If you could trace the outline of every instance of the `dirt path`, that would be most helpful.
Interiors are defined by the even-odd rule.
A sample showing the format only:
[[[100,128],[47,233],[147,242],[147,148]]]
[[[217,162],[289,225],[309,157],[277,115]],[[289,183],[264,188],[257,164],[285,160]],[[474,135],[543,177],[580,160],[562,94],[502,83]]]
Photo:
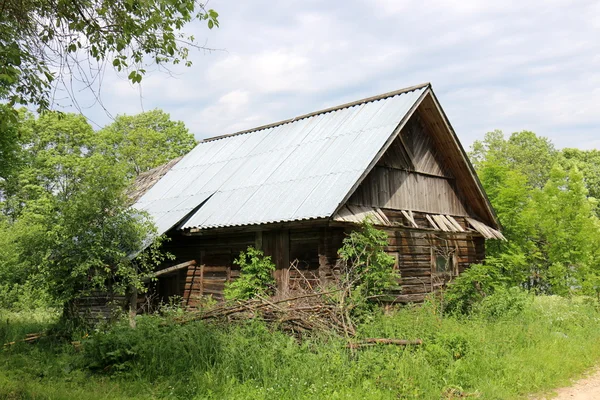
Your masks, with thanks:
[[[600,369],[597,369],[588,376],[577,381],[571,386],[559,389],[553,392],[558,395],[554,397],[550,395],[542,399],[565,400],[600,400]]]

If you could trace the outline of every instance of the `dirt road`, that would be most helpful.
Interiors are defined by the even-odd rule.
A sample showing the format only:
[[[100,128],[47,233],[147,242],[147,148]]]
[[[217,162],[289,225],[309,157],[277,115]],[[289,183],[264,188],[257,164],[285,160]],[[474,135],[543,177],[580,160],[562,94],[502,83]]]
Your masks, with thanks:
[[[543,399],[564,400],[600,400],[600,369],[597,369],[588,376],[577,381],[571,386],[559,389],[555,391],[556,397],[549,395]]]

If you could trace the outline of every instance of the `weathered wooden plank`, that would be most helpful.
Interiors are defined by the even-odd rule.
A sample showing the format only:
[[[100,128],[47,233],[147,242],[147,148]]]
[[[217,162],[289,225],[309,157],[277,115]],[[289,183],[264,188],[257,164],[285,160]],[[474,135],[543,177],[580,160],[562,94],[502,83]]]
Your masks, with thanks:
[[[190,266],[194,266],[196,265],[196,261],[195,260],[191,260],[186,262],[169,267],[160,270],[153,273],[149,276],[149,278],[154,277],[158,277],[162,275],[177,271]]]

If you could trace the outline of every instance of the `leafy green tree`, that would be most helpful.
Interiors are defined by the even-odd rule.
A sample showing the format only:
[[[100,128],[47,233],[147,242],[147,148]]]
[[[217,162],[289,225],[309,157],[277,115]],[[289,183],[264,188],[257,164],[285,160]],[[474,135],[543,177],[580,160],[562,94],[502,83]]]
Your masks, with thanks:
[[[194,137],[181,121],[171,121],[169,114],[157,109],[132,116],[122,115],[118,116],[112,124],[100,130],[95,139],[94,152],[102,154],[120,163],[125,163],[128,167],[127,175],[134,176],[188,153],[196,144]]]
[[[488,263],[495,266],[509,285],[520,285],[541,292],[565,294],[595,286],[587,283],[594,279],[600,254],[597,243],[600,236],[598,220],[594,212],[597,208],[597,202],[589,196],[584,181],[584,176],[578,171],[577,164],[584,161],[568,162],[553,147],[547,139],[537,137],[529,132],[514,133],[507,141],[499,130],[486,135],[484,141],[475,143],[472,155],[481,181],[498,215],[508,242],[487,242]],[[568,169],[561,168],[559,164],[566,165]]]
[[[121,1],[37,1],[3,0],[0,4],[0,100],[7,101],[10,107],[16,104],[32,104],[43,110],[50,108],[52,85],[61,79],[63,74],[79,77],[90,83],[100,77],[106,63],[112,64],[117,71],[128,70],[131,83],[139,83],[146,72],[144,65],[150,63],[159,65],[184,63],[191,66],[188,56],[190,47],[198,47],[194,37],[181,32],[186,25],[196,20],[205,21],[210,29],[218,25],[218,14],[195,0],[184,0],[175,2],[162,0],[151,0],[143,2]]]
[[[108,164],[104,158],[97,154],[86,159],[77,173],[81,174],[67,200],[57,199],[47,205],[54,208],[43,214],[43,222],[47,232],[37,250],[42,260],[41,272],[47,279],[50,292],[55,298],[65,302],[94,290],[105,290],[113,293],[124,294],[129,287],[142,288],[141,279],[162,258],[157,254],[153,254],[154,259],[133,259],[143,248],[147,240],[155,232],[153,224],[147,217],[128,207],[124,192],[128,182],[121,171]]]
[[[526,176],[528,185],[538,188],[543,187],[549,176],[550,169],[557,162],[558,153],[549,139],[541,137],[530,131],[514,132],[507,140],[501,131],[497,130],[486,134],[483,141],[475,141],[470,156],[477,170],[481,162],[492,159],[503,164],[512,170],[518,171]]]
[[[556,165],[551,171],[549,180],[543,189],[534,193],[535,205],[531,211],[535,225],[536,234],[533,239],[537,246],[537,253],[533,253],[533,261],[540,265],[540,275],[553,293],[562,294],[568,294],[572,289],[580,288],[591,268],[598,268],[596,264],[600,255],[600,222],[593,212],[596,206],[596,200],[588,198],[582,175],[576,168],[566,171]]]
[[[0,104],[0,182],[4,181],[15,172],[21,152],[21,142],[17,123],[11,119],[3,119],[1,116],[7,112],[8,108],[5,104]]]
[[[2,183],[4,196],[2,204],[5,215],[0,226],[3,236],[1,243],[6,245],[0,253],[0,278],[6,278],[11,287],[26,285],[31,281],[41,282],[56,302],[66,304],[78,296],[97,290],[123,294],[127,288],[140,288],[142,277],[163,258],[156,243],[146,253],[141,251],[155,232],[152,222],[142,213],[129,209],[125,191],[130,183],[128,175],[129,165],[92,150],[97,138],[87,121],[80,115],[47,113],[37,118],[28,112],[20,115],[19,133],[22,138],[22,164],[17,172]]]
[[[25,203],[39,198],[47,192],[67,200],[71,194],[74,187],[74,181],[79,178],[75,172],[84,158],[88,156],[94,134],[93,130],[83,116],[71,114],[46,113],[38,118],[27,112],[20,112],[18,126],[18,134],[21,142],[19,166],[13,173],[11,177],[0,184],[5,197],[3,207],[6,214],[16,216]]]
[[[588,195],[596,199],[600,200],[600,150],[583,150],[571,148],[566,148],[561,151],[561,165],[568,170],[576,166],[583,175],[585,184],[588,191]],[[600,216],[600,208],[596,208],[597,215]]]

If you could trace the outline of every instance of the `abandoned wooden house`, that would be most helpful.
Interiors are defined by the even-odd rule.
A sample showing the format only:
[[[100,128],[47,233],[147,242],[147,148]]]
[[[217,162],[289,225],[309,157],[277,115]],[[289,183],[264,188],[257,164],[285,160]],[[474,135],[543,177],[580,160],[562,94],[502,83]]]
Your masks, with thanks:
[[[158,292],[163,299],[178,294],[192,308],[201,295],[221,296],[225,283],[239,276],[239,270],[232,261],[251,244],[269,254],[277,265],[276,280],[280,291],[292,290],[298,283],[298,270],[288,268],[295,259],[303,275],[317,281],[329,280],[344,236],[366,217],[388,233],[388,252],[394,256],[401,275],[401,290],[394,296],[395,302],[417,302],[473,263],[481,262],[485,255],[484,239],[503,239],[497,218],[471,165],[430,85],[423,84],[311,113],[287,120],[228,135],[203,140],[187,155],[144,175],[135,207],[147,211],[154,219],[160,232],[172,238],[165,246],[177,259],[157,272]]]

